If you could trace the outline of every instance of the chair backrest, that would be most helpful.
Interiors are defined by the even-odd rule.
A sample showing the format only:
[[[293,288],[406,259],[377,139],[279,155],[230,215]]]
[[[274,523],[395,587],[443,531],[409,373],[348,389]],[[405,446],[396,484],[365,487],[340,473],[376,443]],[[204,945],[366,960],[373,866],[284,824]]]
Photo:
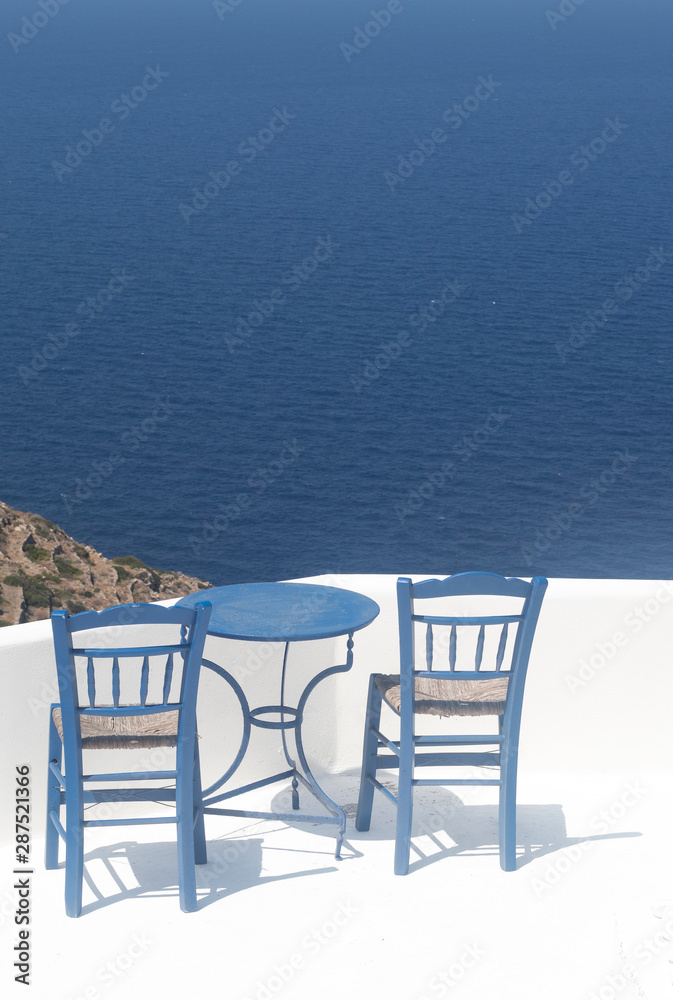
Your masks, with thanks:
[[[429,579],[413,584],[410,578],[399,578],[397,586],[400,650],[400,666],[403,710],[413,702],[413,677],[476,679],[509,678],[504,723],[509,724],[513,713],[520,710],[527,667],[534,634],[547,583],[546,578],[536,577],[530,581],[484,572],[465,572],[442,579]],[[431,614],[418,612],[415,602],[453,597],[460,606],[452,613]],[[425,625],[425,666],[418,670],[416,666],[416,624]],[[486,606],[481,614],[467,613],[467,604],[473,609],[475,600]],[[440,643],[436,640],[435,631],[442,629]],[[441,656],[444,662],[436,662]]]
[[[145,715],[180,710],[178,740],[182,742],[182,728],[194,725],[198,679],[211,608],[205,600],[193,609],[147,604],[121,605],[98,612],[89,611],[71,616],[67,611],[57,610],[51,616],[65,745],[67,751],[71,736],[81,745],[80,716],[85,714],[124,715]],[[146,643],[150,626],[161,626],[162,636],[170,641]],[[87,632],[83,643],[76,643],[79,633]]]

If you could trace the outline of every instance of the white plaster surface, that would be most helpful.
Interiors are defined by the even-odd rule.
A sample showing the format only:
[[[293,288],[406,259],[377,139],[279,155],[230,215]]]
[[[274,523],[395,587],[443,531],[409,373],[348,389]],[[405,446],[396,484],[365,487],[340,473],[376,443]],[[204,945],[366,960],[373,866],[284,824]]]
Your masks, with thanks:
[[[408,877],[393,876],[394,808],[377,794],[370,833],[358,834],[352,825],[367,679],[370,671],[396,668],[395,577],[324,576],[317,581],[364,592],[381,604],[382,616],[356,637],[354,669],[315,690],[305,734],[308,754],[326,789],[350,814],[344,861],[334,861],[331,832],[325,827],[208,816],[209,864],[198,870],[200,909],[191,915],[179,911],[174,834],[171,827],[121,827],[86,831],[87,870],[99,896],[85,886],[85,913],[76,921],[63,915],[63,872],[42,869],[47,707],[54,694],[48,622],[0,629],[2,849],[0,857],[0,977],[3,995],[63,1000],[196,995],[253,1000],[380,996],[393,1000],[459,996],[488,1000],[663,998],[671,996],[673,946],[671,834],[673,815],[670,637],[673,633],[673,587],[660,581],[550,580],[531,660],[523,715],[518,803],[519,870],[503,874],[498,866],[496,789],[424,788],[417,794],[413,838],[416,852]],[[14,907],[11,810],[14,766],[26,763],[32,766],[34,873],[32,887],[32,984],[29,990],[13,982]],[[235,749],[237,723],[225,690],[203,685],[200,719],[204,768],[207,779]],[[242,674],[252,703],[267,703],[280,666],[275,660],[252,660],[255,645],[212,640],[208,655]],[[343,660],[344,641],[296,645],[296,675]],[[251,781],[281,764],[274,735],[262,733],[239,775]],[[282,783],[249,796],[251,808],[287,808],[289,796]]]

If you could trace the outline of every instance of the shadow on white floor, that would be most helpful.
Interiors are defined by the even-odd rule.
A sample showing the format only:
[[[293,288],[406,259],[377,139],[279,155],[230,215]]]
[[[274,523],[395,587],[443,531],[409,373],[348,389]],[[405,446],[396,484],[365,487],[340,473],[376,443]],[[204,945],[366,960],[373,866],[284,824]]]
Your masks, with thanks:
[[[670,994],[670,944],[673,928],[664,900],[673,897],[670,839],[673,783],[666,778],[530,776],[520,781],[518,821],[519,861],[516,873],[500,871],[497,847],[497,805],[493,789],[421,789],[416,801],[411,870],[406,877],[393,876],[394,807],[377,795],[369,833],[355,832],[356,775],[326,777],[325,790],[345,806],[349,819],[343,860],[335,861],[333,832],[322,825],[207,817],[208,865],[198,867],[199,910],[185,915],[178,906],[176,849],[171,828],[156,842],[157,827],[95,828],[87,831],[84,912],[78,920],[65,917],[63,906],[64,871],[44,871],[37,862],[33,879],[32,1000],[129,1000],[156,995],[172,998],[202,994],[229,1000],[338,998],[346,991],[357,998],[385,996],[386,1000],[428,1000],[446,995],[481,1000],[563,1000],[619,997],[661,1000]],[[251,796],[255,808],[288,809],[287,789],[270,798],[268,788]],[[3,913],[3,955],[11,955],[15,926],[4,908]],[[10,996],[25,996],[10,980]],[[4,899],[13,898],[10,881]],[[315,802],[301,802],[315,812]]]

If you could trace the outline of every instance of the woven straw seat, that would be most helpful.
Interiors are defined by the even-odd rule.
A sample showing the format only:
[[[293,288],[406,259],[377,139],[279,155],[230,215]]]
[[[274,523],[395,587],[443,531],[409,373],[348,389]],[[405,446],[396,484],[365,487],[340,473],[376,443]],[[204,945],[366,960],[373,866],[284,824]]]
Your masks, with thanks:
[[[139,748],[176,747],[179,716],[179,710],[154,714],[129,716],[80,715],[81,725],[82,749],[135,749]],[[60,738],[64,739],[60,707],[53,709],[53,719]]]
[[[501,715],[505,713],[508,677],[484,680],[438,679],[418,677],[415,680],[415,698],[414,709],[417,714],[434,715],[443,717]],[[401,699],[400,675],[387,675],[379,674],[374,677],[375,683],[384,699],[395,712],[400,713]]]

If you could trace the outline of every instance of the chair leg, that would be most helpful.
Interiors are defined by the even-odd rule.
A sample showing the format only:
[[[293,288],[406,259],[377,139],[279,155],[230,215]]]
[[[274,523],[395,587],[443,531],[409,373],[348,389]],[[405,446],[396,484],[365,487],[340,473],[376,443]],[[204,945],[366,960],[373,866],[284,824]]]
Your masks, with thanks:
[[[191,912],[197,909],[195,867],[195,838],[194,821],[193,774],[185,780],[181,769],[176,784],[177,845],[178,853],[178,872],[180,907],[185,912]]]
[[[82,905],[83,861],[84,846],[83,809],[83,799],[81,782],[74,781],[66,775],[68,785],[66,793],[66,837],[65,841],[66,849],[65,872],[65,903],[66,915],[70,917],[80,917]]]
[[[198,738],[195,742],[193,793],[193,809],[195,818],[194,829],[194,864],[207,864],[207,854],[202,796],[202,785],[201,780]]]
[[[395,875],[404,875],[408,874],[412,822],[413,814],[413,744],[400,746],[400,758],[395,849],[394,870]]]
[[[47,808],[45,850],[45,869],[50,870],[58,868],[58,860],[60,836],[51,818],[51,813],[55,812],[60,817],[60,810],[61,788],[58,780],[48,765],[47,786]],[[49,763],[54,762],[58,768],[62,770],[62,744],[52,717],[50,718],[49,739]]]
[[[382,702],[382,696],[374,680],[374,675],[370,675],[369,689],[366,713],[362,763],[359,794],[355,826],[358,831],[367,831],[370,827],[373,799],[375,788],[370,779],[375,778],[376,774],[376,760],[378,749],[378,737],[370,730],[379,728]]]
[[[517,866],[516,853],[517,842],[516,831],[516,795],[518,747],[510,747],[504,746],[500,772],[501,783],[499,801],[499,838],[500,866],[503,871],[515,871]]]

